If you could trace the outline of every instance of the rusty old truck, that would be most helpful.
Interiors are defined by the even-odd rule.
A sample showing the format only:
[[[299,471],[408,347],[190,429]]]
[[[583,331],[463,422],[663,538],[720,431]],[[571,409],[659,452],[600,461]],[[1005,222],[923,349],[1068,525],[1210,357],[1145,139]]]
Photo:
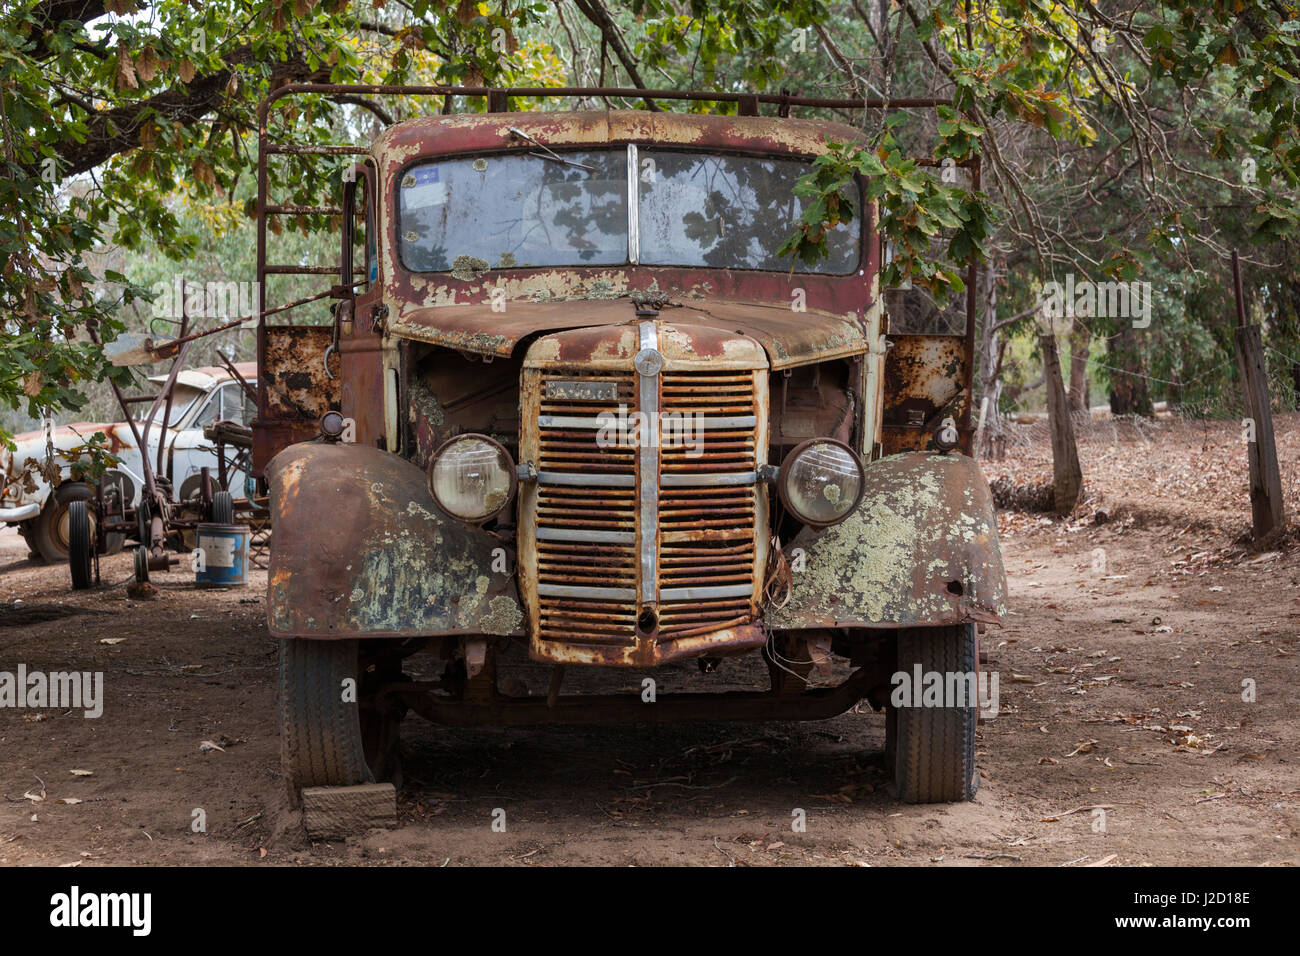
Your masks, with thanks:
[[[897,702],[899,677],[976,675],[978,629],[1004,617],[1006,589],[989,489],[970,452],[973,333],[970,318],[891,301],[878,284],[884,252],[870,209],[827,234],[827,256],[811,266],[776,254],[802,207],[792,187],[828,142],[860,139],[854,127],[789,115],[794,109],[835,104],[795,97],[596,90],[415,89],[430,96],[485,96],[488,112],[441,112],[391,125],[368,146],[278,143],[272,125],[285,97],[389,93],[395,88],[301,85],[279,88],[263,105],[259,191],[259,407],[254,426],[254,472],[269,479],[274,537],[267,595],[269,630],[278,641],[282,757],[292,789],[390,779],[398,772],[397,729],[409,710],[444,725],[828,719],[867,703],[885,713],[885,759],[905,802],[969,800],[977,785],[974,751],[978,701],[967,696]],[[336,207],[307,208],[272,199],[277,162],[310,152],[358,154],[342,175]],[[273,216],[341,215],[341,257],[332,267],[274,262]],[[726,115],[657,110],[508,111],[525,96],[734,101]],[[329,322],[290,322],[268,283],[289,272],[333,273],[316,305],[330,305]],[[709,691],[715,674],[748,654],[771,678],[765,691]],[[681,693],[644,693],[657,674],[696,662]],[[546,675],[539,685],[503,680],[500,663],[513,655]],[[616,669],[611,691],[586,692],[593,669]]]

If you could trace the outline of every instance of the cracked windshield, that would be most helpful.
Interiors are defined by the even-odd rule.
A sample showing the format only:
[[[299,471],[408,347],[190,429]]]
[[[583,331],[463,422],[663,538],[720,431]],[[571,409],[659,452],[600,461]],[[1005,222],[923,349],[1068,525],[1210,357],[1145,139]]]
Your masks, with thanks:
[[[625,150],[566,152],[561,157],[533,154],[457,159],[419,164],[404,172],[400,186],[401,260],[408,269],[419,272],[620,264],[628,263],[627,158]],[[806,166],[801,161],[643,150],[638,163],[639,262],[648,265],[788,271],[792,263],[775,252],[803,209],[792,189]],[[811,266],[798,262],[794,270],[846,275],[858,267],[858,221],[829,232],[826,258]]]
[[[808,168],[802,161],[732,156],[712,156],[670,151],[641,151],[639,164],[640,198],[639,208],[640,260],[643,264],[781,271],[791,270],[791,259],[775,254],[804,207],[794,192],[796,181]],[[812,265],[795,262],[794,271],[848,274],[858,266],[858,219],[849,224],[839,226],[827,233],[827,257]]]
[[[445,272],[478,258],[477,269],[621,264],[627,262],[627,183],[625,150],[566,153],[563,160],[525,154],[457,159],[420,164],[404,172],[400,186],[401,259],[406,268],[419,272]]]

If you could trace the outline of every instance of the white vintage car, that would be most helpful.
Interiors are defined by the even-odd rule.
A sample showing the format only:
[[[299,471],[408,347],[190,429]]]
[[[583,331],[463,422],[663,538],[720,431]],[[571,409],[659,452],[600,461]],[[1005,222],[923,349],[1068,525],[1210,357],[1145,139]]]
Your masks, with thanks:
[[[80,422],[53,427],[54,464],[61,470],[62,482],[53,487],[29,460],[44,464],[48,454],[45,429],[15,435],[16,450],[0,450],[0,522],[18,526],[34,555],[53,562],[67,560],[69,542],[68,509],[71,502],[95,497],[92,485],[73,479],[73,464],[57,452],[77,448],[100,431],[107,437],[106,447],[119,461],[105,473],[105,492],[119,498],[123,509],[137,506],[145,483],[139,447],[129,423]],[[204,426],[223,420],[247,426],[256,414],[256,404],[243,385],[224,368],[204,367],[179,371],[165,441],[162,477],[169,481],[174,500],[184,501],[201,493],[201,468],[210,467],[214,486],[219,488],[217,443],[204,437]],[[248,497],[248,475],[238,464],[228,468],[226,487],[236,497]],[[163,412],[159,409],[147,438],[150,463],[156,466]],[[234,367],[247,384],[256,387],[256,363],[238,363]],[[106,544],[110,552],[122,547],[122,536],[113,534]],[[136,426],[142,430],[148,407],[144,403]],[[150,376],[150,382],[165,383],[166,375]]]

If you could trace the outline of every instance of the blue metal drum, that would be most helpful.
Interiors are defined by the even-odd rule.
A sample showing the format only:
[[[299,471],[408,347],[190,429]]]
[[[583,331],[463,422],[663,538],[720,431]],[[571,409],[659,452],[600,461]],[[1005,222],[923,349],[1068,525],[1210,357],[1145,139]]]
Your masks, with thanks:
[[[245,586],[248,580],[248,548],[250,536],[249,525],[198,523],[197,528],[197,547],[201,554],[201,560],[196,571],[196,585],[201,588]]]

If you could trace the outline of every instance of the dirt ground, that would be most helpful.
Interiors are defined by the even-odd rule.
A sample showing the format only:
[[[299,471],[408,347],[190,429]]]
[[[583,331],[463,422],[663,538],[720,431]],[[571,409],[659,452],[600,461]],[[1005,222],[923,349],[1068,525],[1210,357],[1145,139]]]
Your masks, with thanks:
[[[73,594],[63,568],[32,565],[15,533],[0,533],[0,669],[103,671],[107,704],[99,720],[55,711],[0,710],[0,865],[194,864],[817,865],[1293,865],[1300,860],[1300,758],[1294,712],[1300,668],[1300,551],[1290,539],[1259,553],[1240,543],[1248,522],[1244,457],[1232,424],[1085,435],[1088,499],[1069,522],[1009,511],[1001,516],[1001,535],[1011,592],[1011,617],[982,636],[988,669],[999,675],[1000,713],[981,724],[977,747],[981,789],[969,805],[904,806],[891,797],[882,757],[885,718],[866,709],[817,724],[706,724],[651,728],[443,729],[411,717],[403,724],[405,784],[399,795],[400,826],[330,843],[308,842],[283,793],[274,705],[275,646],[265,630],[264,573],[244,589],[197,593],[176,570],[154,602],[128,600],[129,554],[104,561],[105,589]],[[667,682],[713,680],[719,689],[754,687],[766,678],[757,660],[701,679],[693,665],[668,671]],[[1279,420],[1279,446],[1294,515],[1300,455],[1300,419]],[[1041,475],[1046,457],[1037,445],[989,466],[990,474]],[[637,687],[640,673],[615,675],[616,686]],[[191,831],[196,808],[206,815],[206,834]],[[791,830],[796,809],[806,813],[806,833]]]

